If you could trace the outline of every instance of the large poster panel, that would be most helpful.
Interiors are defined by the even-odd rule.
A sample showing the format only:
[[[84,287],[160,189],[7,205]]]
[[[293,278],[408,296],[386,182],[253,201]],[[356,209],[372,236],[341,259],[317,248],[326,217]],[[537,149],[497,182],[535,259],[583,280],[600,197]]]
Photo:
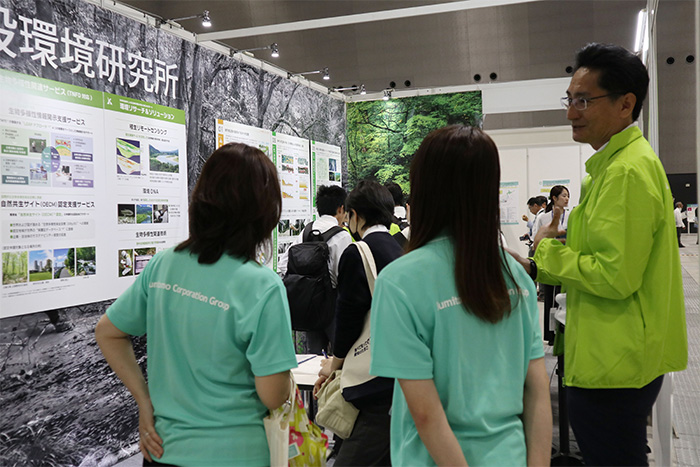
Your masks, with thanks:
[[[273,141],[272,136],[272,132],[269,130],[220,119],[216,120],[216,136],[217,148],[232,142],[244,143],[250,146],[258,148],[269,157],[276,165],[279,169],[275,155],[272,150]],[[271,247],[272,251],[269,252],[262,250],[258,253],[257,261],[276,271],[277,263],[277,231],[271,232]]]
[[[0,70],[0,94],[14,98],[0,100],[0,218],[2,222],[2,288],[0,294],[0,318],[114,298],[132,281],[114,281],[119,276],[136,276],[157,247],[169,246],[186,235],[186,223],[180,222],[179,213],[186,201],[186,179],[178,165],[178,154],[185,151],[184,112],[57,82]],[[120,246],[128,229],[134,238]],[[129,118],[117,118],[122,113],[129,113]]]
[[[269,157],[272,157],[271,149],[272,145],[272,132],[269,130],[224,120],[217,119],[216,130],[217,149],[227,143],[236,142],[243,143],[253,147],[257,147]]]
[[[337,146],[332,145],[315,141],[311,142],[311,157],[313,162],[314,172],[314,197],[318,186],[328,186],[333,185],[342,186],[341,157],[341,148]]]
[[[174,245],[187,237],[187,172],[185,116],[183,111],[110,94],[105,94],[105,131],[106,175],[111,204],[108,208],[112,217],[111,224],[116,226],[112,248],[107,257],[111,278],[118,278],[114,287],[121,293],[145,267],[149,260],[159,251]]]
[[[273,157],[277,162],[282,194],[282,218],[308,218],[311,214],[311,168],[309,154],[309,140],[277,133],[273,133]]]
[[[350,103],[347,106],[348,142],[348,169],[349,179],[345,185],[351,190],[359,180],[374,179],[381,183],[392,181],[400,185],[404,193],[409,193],[409,168],[413,155],[429,132],[453,124],[460,124],[474,126],[481,126],[482,118],[482,97],[480,91],[422,96],[375,101]]]
[[[309,140],[287,135],[280,134],[275,132],[273,136],[273,150],[278,170],[282,195],[282,213],[276,234],[275,271],[280,258],[310,221],[312,217],[314,191],[312,185],[313,172],[309,150]]]

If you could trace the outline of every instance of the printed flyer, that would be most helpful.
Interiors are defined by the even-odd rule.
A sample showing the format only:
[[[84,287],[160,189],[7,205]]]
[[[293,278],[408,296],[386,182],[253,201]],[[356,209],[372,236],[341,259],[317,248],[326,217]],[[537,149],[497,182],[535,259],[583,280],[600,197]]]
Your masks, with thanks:
[[[180,212],[186,212],[187,192],[184,166],[172,172],[172,161],[176,150],[185,153],[184,112],[168,108],[169,115],[175,115],[172,121],[160,123],[154,114],[142,114],[140,109],[155,109],[151,104],[130,100],[131,104],[138,109],[128,120],[118,118],[125,110],[117,111],[114,106],[125,105],[122,98],[75,86],[7,71],[0,69],[0,94],[14,98],[0,100],[0,218],[2,222],[2,282],[0,294],[0,318],[115,298],[132,282],[138,268],[134,266],[131,280],[119,281],[121,251],[131,251],[132,266],[136,257],[133,251],[138,247],[151,248],[168,246],[186,237],[186,222],[180,220]],[[149,211],[152,226],[140,226],[135,222],[130,233],[120,228],[121,205],[134,205],[134,218]],[[144,137],[149,131],[130,129],[128,125],[163,128],[171,133],[149,139]],[[166,168],[149,161],[148,142],[160,152],[153,152],[156,162],[171,160]],[[131,178],[137,171],[140,178],[138,182]],[[169,228],[162,228],[164,218]],[[167,232],[156,237],[155,232]]]

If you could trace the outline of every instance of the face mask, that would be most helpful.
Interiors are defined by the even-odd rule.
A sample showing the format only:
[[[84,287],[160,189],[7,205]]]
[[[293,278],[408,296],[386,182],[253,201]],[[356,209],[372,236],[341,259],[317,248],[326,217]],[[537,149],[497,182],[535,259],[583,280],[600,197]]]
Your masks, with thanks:
[[[361,241],[363,239],[362,238],[358,231],[353,232],[351,229],[350,224],[350,222],[348,222],[348,229],[350,232],[352,238],[357,242]],[[350,221],[352,218],[352,213],[350,213],[349,218]],[[356,225],[357,227],[357,222]]]

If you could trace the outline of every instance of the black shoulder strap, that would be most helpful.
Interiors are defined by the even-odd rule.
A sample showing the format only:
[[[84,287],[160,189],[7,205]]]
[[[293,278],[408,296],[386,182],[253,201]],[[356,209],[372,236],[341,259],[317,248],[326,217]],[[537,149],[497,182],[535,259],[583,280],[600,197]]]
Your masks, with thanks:
[[[302,232],[302,242],[308,242],[310,236],[313,229],[313,222],[312,222],[305,226],[305,227]]]
[[[333,226],[324,233],[323,232],[322,237],[324,242],[328,242],[329,239],[338,233],[344,230],[342,227],[338,226]]]
[[[399,245],[399,246],[403,248],[407,242],[407,239],[401,230],[393,235],[393,237]]]

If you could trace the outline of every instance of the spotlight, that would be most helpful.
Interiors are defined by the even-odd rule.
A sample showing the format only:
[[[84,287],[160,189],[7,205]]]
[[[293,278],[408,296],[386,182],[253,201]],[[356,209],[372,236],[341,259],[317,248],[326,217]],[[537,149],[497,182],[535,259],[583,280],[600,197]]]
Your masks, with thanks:
[[[366,95],[366,91],[365,86],[363,83],[360,88],[360,94],[362,95]]]
[[[384,92],[383,98],[382,98],[384,101],[388,101],[391,97],[392,93],[390,89],[386,89],[382,92]]]
[[[210,15],[209,10],[205,10],[200,14],[183,17],[166,19],[164,18],[158,18],[156,21],[156,28],[160,28],[164,24],[169,24],[171,28],[175,22],[197,18],[202,18],[202,27],[211,27],[212,25],[211,19]]]
[[[270,45],[271,51],[271,57],[275,58],[279,57],[279,51],[277,42]]]
[[[211,19],[210,17],[209,10],[204,10],[202,14],[202,26],[205,27],[211,27],[212,25]]]
[[[306,72],[293,73],[289,72],[287,74],[287,78],[291,78],[295,76],[300,76],[312,74],[318,74],[322,73],[323,75],[323,79],[325,80],[329,80],[330,78],[329,74],[328,67],[324,67],[323,69]]]

